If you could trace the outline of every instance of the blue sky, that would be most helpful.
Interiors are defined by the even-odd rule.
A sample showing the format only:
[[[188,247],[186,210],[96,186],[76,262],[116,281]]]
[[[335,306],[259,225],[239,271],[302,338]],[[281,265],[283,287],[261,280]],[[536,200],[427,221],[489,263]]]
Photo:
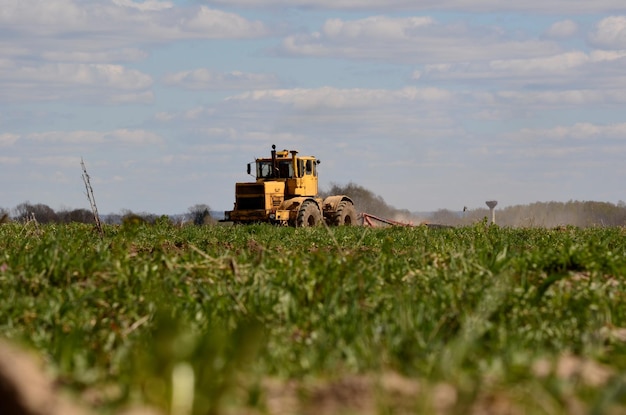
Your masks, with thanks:
[[[23,202],[44,203],[55,209],[89,207],[81,178],[80,159],[85,159],[100,212],[115,213],[125,210],[163,214],[181,213],[199,202],[220,211],[233,207],[235,182],[253,179],[245,174],[245,164],[269,153],[271,144],[319,157],[321,188],[353,182],[373,191],[392,205],[414,211],[483,207],[486,199],[497,199],[500,207],[542,201],[592,200],[614,202],[625,200],[626,154],[626,4],[621,0],[569,0],[510,2],[491,0],[178,0],[0,0],[0,208],[10,209]]]

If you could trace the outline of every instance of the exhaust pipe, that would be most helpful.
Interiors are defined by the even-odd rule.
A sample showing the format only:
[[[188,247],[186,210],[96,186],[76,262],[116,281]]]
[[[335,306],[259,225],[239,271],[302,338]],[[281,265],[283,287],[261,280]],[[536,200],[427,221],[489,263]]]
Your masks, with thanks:
[[[274,178],[278,177],[278,168],[276,154],[276,147],[274,143],[272,146],[271,156],[272,160],[272,178]]]

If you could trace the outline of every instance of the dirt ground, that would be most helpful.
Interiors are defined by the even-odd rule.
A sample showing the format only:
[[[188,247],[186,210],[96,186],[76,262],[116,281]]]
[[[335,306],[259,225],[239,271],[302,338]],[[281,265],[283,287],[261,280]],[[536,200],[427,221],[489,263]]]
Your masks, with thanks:
[[[218,413],[228,415],[372,415],[380,413],[397,414],[448,414],[467,413],[476,415],[525,414],[528,407],[515,396],[515,391],[485,388],[468,403],[461,402],[457,389],[452,385],[445,383],[431,384],[408,378],[393,372],[380,375],[346,375],[331,379],[317,379],[293,381],[269,378],[260,383],[263,398],[255,408],[243,407],[225,408]],[[36,355],[0,339],[0,414],[15,415],[95,415],[97,408],[94,400],[86,396],[71,396],[62,390],[46,372],[44,362]],[[564,381],[575,379],[590,387],[603,387],[614,374],[610,368],[569,354],[565,354],[555,362],[538,360],[533,367],[534,376],[539,379],[551,376]],[[587,413],[586,407],[573,396],[564,403],[557,404],[548,398],[535,395],[537,406],[542,408],[541,413],[557,413],[580,414]],[[164,412],[145,407],[125,409],[115,415],[168,415]]]
[[[396,414],[415,413],[415,396],[421,392],[421,386],[417,381],[406,378],[395,373],[389,373],[379,377],[365,376],[347,376],[332,380],[298,381],[287,381],[275,379],[266,379],[261,383],[263,402],[256,408],[225,408],[222,412],[226,414],[248,415],[265,414],[294,414],[313,415],[352,414],[372,415],[378,413],[382,402],[386,408],[393,407]],[[16,346],[0,340],[0,414],[23,415],[95,415],[95,410],[88,405],[91,399],[71,396],[62,390],[46,372],[44,362],[39,357]],[[432,391],[438,395],[439,408],[433,408],[436,412],[445,412],[456,400],[456,391],[451,386],[441,385]],[[131,408],[116,415],[164,415],[164,413],[150,408]]]

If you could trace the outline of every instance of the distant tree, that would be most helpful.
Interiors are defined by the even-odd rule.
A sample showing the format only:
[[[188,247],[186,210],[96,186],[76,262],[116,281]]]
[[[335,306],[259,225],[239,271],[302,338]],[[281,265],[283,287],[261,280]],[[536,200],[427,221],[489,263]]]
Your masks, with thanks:
[[[58,212],[57,214],[59,222],[64,223],[70,223],[74,222],[79,223],[94,224],[95,222],[94,217],[92,212],[86,209],[76,209],[72,210],[67,210]]]
[[[196,204],[188,209],[190,220],[196,225],[204,225],[211,224],[215,223],[215,219],[213,219],[210,213],[211,210],[209,206],[205,204]]]
[[[137,214],[135,214],[131,212],[126,214],[122,217],[122,225],[125,227],[134,227],[148,223],[145,218]]]
[[[0,224],[4,223],[8,223],[10,220],[10,214],[9,210],[4,208],[0,208]]]
[[[25,220],[30,218],[31,212],[32,210],[30,202],[25,202],[18,205],[14,208],[13,209],[13,216],[16,220],[21,221]]]
[[[352,199],[358,212],[365,212],[370,214],[387,218],[391,218],[399,210],[387,204],[382,197],[375,194],[371,191],[357,184],[351,182],[346,185],[340,185],[332,182],[329,190],[320,192],[321,197],[326,197],[332,195],[344,194]]]
[[[23,221],[31,219],[33,216],[40,223],[51,223],[58,222],[58,216],[54,210],[48,206],[44,204],[30,204],[30,202],[26,202],[18,205],[14,208],[15,215],[14,215],[17,220]]]
[[[144,212],[138,213],[133,212],[129,210],[124,210],[121,219],[122,224],[139,224],[143,223],[148,224],[154,224],[159,218],[159,216],[154,214]]]

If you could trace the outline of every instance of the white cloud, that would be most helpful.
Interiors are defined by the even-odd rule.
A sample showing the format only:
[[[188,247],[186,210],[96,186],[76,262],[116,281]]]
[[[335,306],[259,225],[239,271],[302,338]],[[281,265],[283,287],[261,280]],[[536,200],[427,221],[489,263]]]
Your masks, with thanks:
[[[618,107],[626,104],[626,94],[621,90],[574,89],[570,90],[533,90],[471,91],[408,87],[393,89],[344,88],[323,87],[319,88],[272,89],[249,91],[229,97],[213,107],[201,106],[177,113],[159,113],[157,118],[164,122],[170,122],[184,130],[188,142],[204,142],[202,138],[225,140],[242,145],[257,136],[260,141],[286,133],[317,140],[327,136],[329,145],[336,146],[338,138],[351,143],[376,141],[383,137],[390,141],[397,140],[398,145],[439,140],[449,146],[458,140],[471,140],[473,127],[467,127],[479,120],[481,127],[506,120],[533,123],[536,117],[549,111],[593,106]],[[484,142],[487,138],[478,133],[476,140]]]
[[[183,119],[191,120],[196,119],[205,119],[205,117],[211,115],[212,111],[203,107],[197,107],[189,110],[185,111],[183,115]]]
[[[411,11],[440,10],[452,10],[468,12],[485,12],[508,11],[543,13],[563,13],[564,9],[572,13],[598,13],[619,10],[626,10],[626,6],[622,0],[554,0],[550,1],[540,0],[513,1],[491,0],[353,0],[206,0],[212,4],[234,6],[257,7],[295,7],[329,9],[362,10],[390,10],[390,9]]]
[[[555,23],[550,26],[550,28],[546,31],[546,35],[552,38],[566,38],[571,37],[578,32],[578,24],[571,20],[564,20]]]
[[[603,19],[597,24],[595,32],[590,35],[591,42],[599,47],[610,49],[626,49],[626,16],[612,16]]]
[[[258,150],[259,146],[258,142],[265,143],[273,142],[276,143],[292,143],[298,141],[303,141],[306,136],[307,135],[287,132],[278,133],[271,131],[240,131],[234,128],[208,128],[201,131],[205,137],[212,137],[222,139],[237,140],[237,142],[244,142],[255,145]],[[201,145],[194,147],[199,151],[210,152],[215,150],[216,144],[210,144],[208,145]]]
[[[458,62],[492,59],[494,55],[503,58],[518,58],[544,56],[557,53],[561,50],[555,42],[532,39],[512,39],[499,28],[491,27],[474,28],[464,23],[452,23],[444,24],[429,17],[395,17],[378,16],[349,21],[338,19],[330,19],[325,22],[320,31],[307,34],[290,35],[283,40],[282,53],[297,56],[328,57],[375,60],[400,63],[424,64]]]
[[[0,156],[0,163],[6,165],[16,165],[21,163],[21,158],[17,157],[14,157]]]
[[[567,107],[577,107],[593,105],[604,105],[617,104],[621,105],[626,104],[626,97],[623,90],[605,91],[583,89],[579,90],[553,91],[502,91],[495,94],[501,102],[520,107],[537,105],[544,109],[548,107],[552,109]]]
[[[41,157],[36,157],[28,158],[27,161],[38,165],[47,166],[51,166],[65,168],[69,168],[73,167],[78,168],[80,165],[80,157],[76,156],[45,156]],[[47,180],[51,177],[46,177]]]
[[[184,39],[208,39],[245,38],[266,35],[268,31],[262,22],[248,20],[236,14],[201,6],[197,7],[175,7],[171,2],[148,1],[140,3],[129,0],[105,1],[101,0],[0,0],[0,26],[20,34],[22,39],[31,38],[31,43],[54,44],[60,49],[66,49],[71,44],[75,50],[78,45],[82,51],[97,50],[116,47],[131,47],[140,43]]]
[[[105,135],[105,139],[121,143],[140,146],[145,145],[158,145],[164,142],[163,138],[156,133],[144,130],[139,130],[119,129]]]
[[[364,89],[359,88],[351,89],[341,89],[329,87],[325,87],[317,89],[282,89],[264,90],[248,92],[228,98],[227,100],[254,101],[265,101],[291,105],[298,109],[317,109],[321,108],[332,109],[342,109],[372,107],[414,101],[436,103],[443,103],[449,101],[453,94],[443,89],[406,87],[398,90]]]
[[[14,64],[0,65],[0,87],[3,91],[0,100],[9,102],[26,100],[33,101],[65,100],[70,99],[86,99],[97,100],[101,102],[117,102],[126,100],[128,102],[144,102],[152,100],[152,93],[148,90],[153,84],[151,76],[134,69],[129,69],[119,65],[97,64],[51,63],[36,65]]]
[[[82,144],[86,145],[109,144],[124,144],[137,146],[162,144],[165,141],[158,134],[145,130],[118,129],[110,132],[104,132],[84,130],[76,131],[55,131],[40,133],[33,133],[25,136],[26,139],[45,144]]]
[[[109,104],[149,104],[155,102],[155,97],[153,91],[143,91],[135,93],[119,93],[111,94],[107,99],[102,102]],[[97,96],[90,97],[90,101],[94,102],[107,97],[103,97],[100,95],[95,95]]]
[[[546,129],[523,129],[518,132],[508,135],[512,138],[525,141],[562,140],[572,139],[577,140],[596,140],[604,138],[626,141],[626,123],[613,124],[609,125],[600,125],[589,123],[577,123],[570,126],[558,126]]]
[[[173,121],[182,120],[186,122],[194,120],[203,120],[208,119],[216,113],[215,109],[207,107],[199,106],[184,111],[176,112],[167,112],[163,111],[159,112],[154,116],[154,120],[160,122],[165,123]]]
[[[41,79],[45,77],[47,81],[57,80],[57,82],[82,84],[87,85],[100,85],[108,88],[112,87],[117,89],[128,90],[139,90],[149,88],[152,84],[152,77],[137,70],[131,70],[119,65],[99,64],[47,64],[40,68],[33,68],[32,73],[29,68],[22,68],[22,73],[25,78],[37,78]]]
[[[124,48],[122,49],[115,49],[99,51],[69,51],[63,50],[45,51],[41,54],[41,58],[46,61],[83,63],[96,63],[119,62],[135,62],[143,60],[148,57],[148,52],[134,48]]]
[[[227,73],[220,73],[204,68],[192,70],[179,72],[168,75],[164,77],[164,82],[169,85],[176,86],[192,90],[237,90],[266,88],[274,86],[278,83],[275,75],[255,73],[246,73],[239,71],[234,71]]]
[[[4,147],[4,146],[8,147],[14,145],[20,137],[21,136],[17,134],[7,133],[2,133],[4,134],[0,134],[0,147]]]
[[[460,139],[465,134],[447,113],[458,107],[460,98],[451,92],[435,88],[419,88],[411,87],[392,90],[359,88],[345,89],[324,87],[315,89],[278,89],[251,91],[233,96],[210,107],[201,106],[185,111],[168,113],[158,112],[158,120],[169,123],[171,128],[180,131],[181,140],[172,141],[179,148],[193,154],[214,154],[216,146],[228,145],[232,155],[244,151],[253,155],[273,143],[283,147],[293,146],[307,152],[338,148],[351,149],[362,145],[378,149],[382,139],[389,146],[403,149],[402,160],[406,159],[407,154],[424,154],[413,148],[420,143],[439,140]]]
[[[86,12],[90,7],[97,6],[93,1],[88,1],[82,4],[83,9],[75,0],[0,0],[0,24],[5,29],[12,28],[21,32],[40,33],[48,33],[56,31],[65,32],[85,27],[85,22]]]
[[[174,7],[173,3],[168,1],[150,0],[146,0],[142,2],[135,2],[132,0],[113,0],[113,3],[119,6],[134,8],[143,11],[158,11]]]
[[[154,101],[151,76],[138,70],[118,65],[119,63],[143,61],[148,57],[145,47],[188,39],[230,39],[253,38],[266,35],[269,31],[262,22],[248,20],[236,14],[201,6],[175,6],[172,1],[91,0],[0,0],[0,91],[0,102],[48,101],[76,99],[82,102],[113,103],[148,103]]]
[[[175,115],[170,113],[164,112],[157,112],[159,113],[155,114],[155,120],[161,122],[167,122],[173,120],[175,117]]]
[[[447,82],[465,82],[474,86],[479,82],[502,88],[521,87],[529,85],[542,85],[545,93],[554,88],[563,89],[567,87],[578,90],[583,86],[590,90],[594,88],[605,89],[609,92],[621,89],[620,85],[625,85],[626,77],[620,69],[626,59],[626,50],[616,51],[606,51],[596,50],[588,53],[577,51],[562,53],[550,56],[522,59],[500,59],[481,62],[466,62],[450,64],[443,64],[425,65],[423,69],[413,73],[412,78],[422,83],[426,83],[434,81]]]
[[[330,19],[325,22],[322,29],[322,35],[329,39],[338,39],[342,40],[351,39],[362,40],[367,39],[378,40],[382,39],[395,40],[405,40],[410,38],[411,32],[435,24],[434,19],[430,17],[409,17],[400,19],[383,16],[372,16],[360,20],[350,21],[344,21],[340,19]]]
[[[190,18],[184,20],[180,28],[187,32],[190,38],[194,34],[200,34],[205,35],[203,37],[216,39],[233,38],[243,38],[261,36],[268,34],[264,24],[260,22],[252,22],[235,14],[209,8],[205,6],[201,6],[199,10]]]
[[[39,133],[33,133],[26,136],[27,139],[43,143],[58,143],[75,144],[80,143],[87,144],[100,143],[104,142],[104,136],[102,132],[79,130],[81,131],[55,131]]]

